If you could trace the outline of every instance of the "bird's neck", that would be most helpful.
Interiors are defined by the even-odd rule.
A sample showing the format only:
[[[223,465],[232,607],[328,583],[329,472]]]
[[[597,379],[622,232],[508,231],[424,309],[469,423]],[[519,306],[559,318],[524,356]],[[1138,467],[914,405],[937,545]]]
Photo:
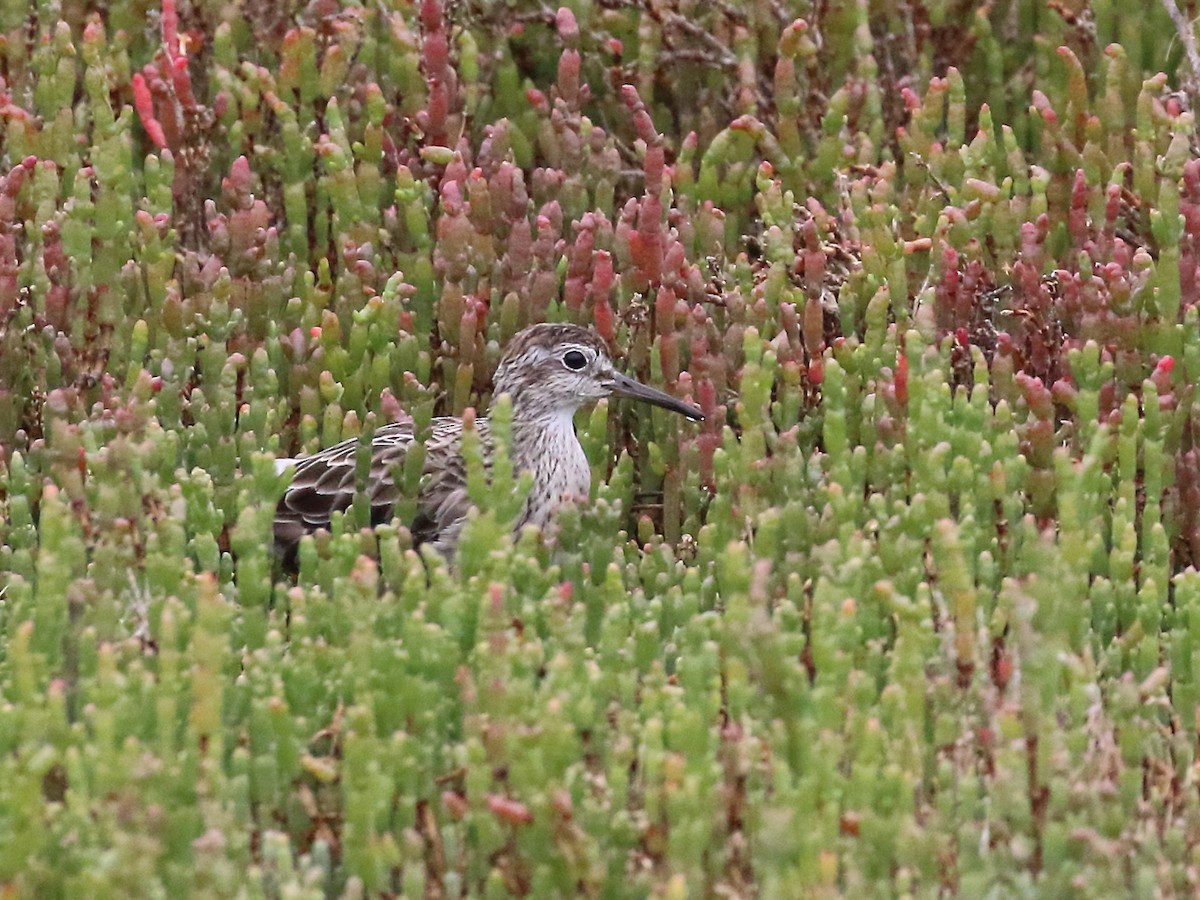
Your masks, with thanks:
[[[515,461],[528,465],[535,456],[565,451],[578,445],[573,418],[574,410],[569,408],[547,408],[543,406],[532,407],[518,402],[513,405],[511,424],[512,445]]]
[[[518,528],[530,523],[542,528],[551,527],[554,512],[564,501],[588,497],[590,487],[590,471],[587,456],[576,435],[573,418],[574,408],[549,408],[542,404],[531,407],[514,401],[512,414],[511,439],[511,458],[514,471],[532,475],[531,490],[518,523]]]
[[[518,433],[534,433],[541,430],[567,430],[574,434],[573,417],[576,409],[571,407],[549,406],[535,397],[527,397],[521,386],[509,386],[498,383],[489,410],[489,417],[493,415],[497,401],[504,393],[508,395],[511,406],[511,416],[512,428],[515,438]]]
[[[573,418],[574,410],[568,408],[531,410],[517,405],[513,410],[512,421],[513,439],[518,441],[545,435],[560,435],[574,437],[575,432]]]

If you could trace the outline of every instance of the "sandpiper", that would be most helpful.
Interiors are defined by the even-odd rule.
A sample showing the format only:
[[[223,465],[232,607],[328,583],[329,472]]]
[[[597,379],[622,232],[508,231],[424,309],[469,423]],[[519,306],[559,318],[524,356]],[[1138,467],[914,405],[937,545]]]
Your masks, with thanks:
[[[530,472],[533,486],[514,528],[519,532],[528,523],[545,529],[562,502],[587,497],[590,485],[590,467],[574,430],[573,415],[581,406],[613,394],[647,402],[678,413],[695,422],[705,418],[700,409],[619,373],[601,338],[587,328],[566,324],[537,324],[523,330],[513,337],[496,372],[493,397],[510,396],[512,409],[511,452],[514,472]],[[305,534],[329,526],[333,512],[348,510],[355,496],[357,439],[351,439],[300,459],[276,459],[279,472],[295,466],[294,477],[277,507],[274,526],[275,550],[288,557]],[[467,493],[465,464],[459,448],[464,422],[458,417],[434,418],[425,458],[415,521],[409,524],[415,544],[429,543],[443,555],[452,555],[471,506]],[[370,504],[373,525],[389,521],[399,496],[393,473],[416,438],[412,423],[393,423],[374,432],[370,471],[363,489]],[[491,459],[488,418],[475,421],[483,446],[485,464]]]

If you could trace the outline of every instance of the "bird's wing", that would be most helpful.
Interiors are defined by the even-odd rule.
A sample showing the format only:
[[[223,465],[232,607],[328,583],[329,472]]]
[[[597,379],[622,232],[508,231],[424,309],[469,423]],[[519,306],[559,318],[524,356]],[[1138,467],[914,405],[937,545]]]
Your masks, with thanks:
[[[446,555],[453,551],[471,505],[468,495],[465,463],[461,454],[462,420],[448,418],[435,420],[432,437],[428,443],[416,518],[410,527],[415,544],[430,543],[440,552]],[[483,441],[485,465],[490,455],[486,419],[476,420],[475,427]]]
[[[334,511],[345,511],[351,506],[356,492],[356,455],[358,444],[357,438],[344,441],[309,456],[294,460],[296,471],[291,483],[277,506],[274,529],[276,545],[284,550],[297,543],[303,535],[319,528],[328,528]],[[393,473],[416,438],[411,423],[393,423],[379,428],[373,436],[370,469],[364,489],[371,505],[373,522],[386,521],[397,499],[397,490]]]

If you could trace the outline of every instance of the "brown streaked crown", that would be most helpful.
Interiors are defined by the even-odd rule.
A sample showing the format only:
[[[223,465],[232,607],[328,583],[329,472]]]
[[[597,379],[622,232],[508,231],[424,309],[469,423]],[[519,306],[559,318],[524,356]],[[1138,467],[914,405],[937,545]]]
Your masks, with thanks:
[[[540,323],[528,327],[515,335],[509,343],[503,356],[504,361],[522,355],[534,347],[551,348],[561,344],[573,343],[584,345],[599,353],[608,354],[608,348],[602,338],[592,330],[578,325],[566,323]]]

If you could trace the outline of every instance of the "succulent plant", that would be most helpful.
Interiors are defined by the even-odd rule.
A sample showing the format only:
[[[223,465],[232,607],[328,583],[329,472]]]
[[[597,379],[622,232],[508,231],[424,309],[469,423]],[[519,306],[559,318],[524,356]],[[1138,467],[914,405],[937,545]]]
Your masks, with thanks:
[[[1083,4],[656,3],[400,2],[30,4],[0,0],[0,891],[17,896],[791,896],[1193,893],[1200,663],[1200,406],[1200,181],[1190,27],[1168,1],[1132,14],[1109,0]],[[419,434],[433,417],[486,408],[502,346],[522,327],[542,319],[594,326],[631,374],[697,400],[707,419],[695,432],[657,411],[598,404],[575,423],[593,471],[591,502],[563,513],[556,540],[509,533],[511,477],[472,478],[477,507],[453,566],[413,550],[405,515],[372,531],[354,508],[300,546],[298,577],[283,578],[269,551],[272,513],[284,486],[271,463],[410,417]],[[413,451],[398,476],[415,492],[423,459]]]

